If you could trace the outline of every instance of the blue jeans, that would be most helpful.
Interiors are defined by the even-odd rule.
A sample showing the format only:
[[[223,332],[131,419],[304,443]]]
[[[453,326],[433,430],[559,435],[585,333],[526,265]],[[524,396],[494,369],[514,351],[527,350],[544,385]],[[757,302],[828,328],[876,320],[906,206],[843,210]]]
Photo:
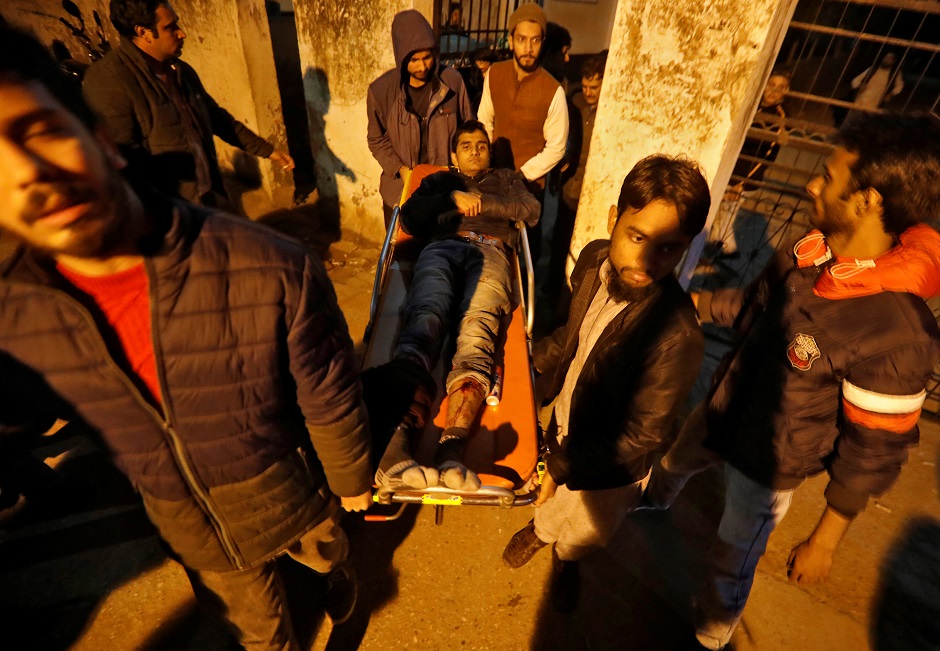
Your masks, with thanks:
[[[426,360],[429,370],[436,366],[454,309],[458,309],[461,317],[451,371],[446,380],[446,390],[448,394],[466,378],[472,378],[486,388],[490,387],[494,370],[497,341],[502,323],[511,310],[511,285],[509,259],[500,247],[457,240],[433,241],[423,249],[414,268],[412,284],[404,315],[405,319],[394,354],[405,353]]]
[[[727,462],[725,466],[726,484],[725,505],[715,541],[708,558],[708,583],[697,604],[696,638],[708,649],[720,649],[728,643],[744,609],[752,585],[757,564],[764,553],[770,534],[786,513],[791,502],[793,490],[782,491],[769,488],[750,479]],[[690,476],[722,462],[720,457],[702,444],[708,433],[702,406],[691,413],[676,440],[652,474],[647,490],[649,499],[660,508],[669,507]]]
[[[707,586],[697,605],[698,617],[696,637],[703,646],[710,649],[720,649],[728,643],[742,614],[753,583],[756,567],[766,548],[770,534],[785,515],[791,503],[793,490],[782,491],[768,488],[750,479],[729,464],[725,464],[726,482],[725,506],[716,539],[709,555],[709,578]]]

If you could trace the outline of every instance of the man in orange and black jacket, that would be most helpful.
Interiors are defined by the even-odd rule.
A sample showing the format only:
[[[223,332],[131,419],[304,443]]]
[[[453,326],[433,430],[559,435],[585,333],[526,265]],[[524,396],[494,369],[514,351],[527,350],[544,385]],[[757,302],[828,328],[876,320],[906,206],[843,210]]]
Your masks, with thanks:
[[[812,535],[792,550],[788,564],[789,579],[803,585],[827,577],[835,549],[848,527],[873,495],[881,495],[893,484],[919,436],[917,424],[926,393],[924,388],[940,355],[940,330],[924,299],[940,293],[940,234],[926,224],[940,217],[940,125],[934,117],[878,115],[856,121],[841,131],[824,173],[806,186],[815,203],[814,229],[779,251],[764,274],[747,290],[729,289],[696,297],[701,320],[736,328],[739,344],[722,363],[705,404],[691,415],[678,439],[654,472],[645,497],[649,506],[667,507],[690,475],[718,461],[726,462],[727,502],[710,560],[711,574],[707,590],[698,601],[697,648],[721,649],[728,643],[745,605],[756,567],[771,532],[787,511],[794,489],[807,477],[828,471],[827,508]]]

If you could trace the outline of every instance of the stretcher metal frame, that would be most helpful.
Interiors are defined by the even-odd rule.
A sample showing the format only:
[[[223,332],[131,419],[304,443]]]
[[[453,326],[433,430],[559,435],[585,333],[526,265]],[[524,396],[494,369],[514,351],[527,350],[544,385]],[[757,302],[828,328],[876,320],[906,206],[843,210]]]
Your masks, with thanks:
[[[529,413],[532,431],[527,434],[534,438],[535,450],[535,461],[528,477],[520,476],[521,484],[513,487],[484,484],[476,492],[458,491],[443,486],[393,491],[382,488],[375,488],[373,502],[385,505],[396,503],[401,505],[397,512],[390,515],[367,514],[365,521],[376,522],[397,520],[408,504],[435,505],[437,525],[442,522],[444,506],[493,506],[508,508],[531,505],[538,496],[539,486],[544,466],[540,460],[541,438],[535,413],[534,394],[534,379],[531,362],[531,336],[533,327],[535,286],[533,265],[525,225],[517,221],[516,226],[519,231],[519,245],[525,265],[526,283],[523,287],[518,249],[514,253],[512,263],[514,293],[521,299],[513,310],[505,345],[510,346],[509,339],[514,336],[516,340],[512,345],[517,346],[519,337],[523,339],[525,365],[524,376],[529,388],[530,405],[523,406]],[[400,227],[400,207],[424,177],[447,168],[421,165],[406,174],[401,200],[394,208],[391,220],[378,261],[370,307],[370,313],[363,340],[366,347],[362,363],[367,364],[383,298],[383,292],[392,267],[395,249],[401,238]],[[504,381],[503,395],[500,404],[507,408],[514,397],[505,393],[508,383]],[[525,314],[523,330],[513,329],[513,322],[520,314]],[[446,396],[441,403],[437,421],[446,409]],[[513,374],[518,381],[521,371],[517,368],[504,371]],[[484,405],[483,410],[499,408]],[[482,480],[488,474],[480,472]],[[479,469],[469,465],[475,472]],[[480,432],[474,432],[471,439]]]

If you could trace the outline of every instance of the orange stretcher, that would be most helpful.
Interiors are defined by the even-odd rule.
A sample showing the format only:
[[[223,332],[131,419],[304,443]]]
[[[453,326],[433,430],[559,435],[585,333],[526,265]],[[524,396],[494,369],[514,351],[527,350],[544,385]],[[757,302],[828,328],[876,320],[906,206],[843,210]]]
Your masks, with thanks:
[[[510,507],[532,504],[538,493],[539,475],[540,435],[537,421],[531,361],[531,335],[534,310],[534,281],[532,264],[525,226],[519,222],[519,250],[511,258],[514,308],[505,333],[502,355],[502,392],[497,406],[484,405],[464,453],[463,464],[478,474],[482,485],[477,492],[456,491],[443,486],[417,490],[376,490],[373,500],[379,504],[401,503],[401,507],[395,515],[366,515],[368,521],[384,521],[396,519],[408,503],[435,505],[438,524],[443,516],[442,506],[475,505]],[[363,370],[389,361],[401,326],[403,308],[411,282],[411,273],[420,251],[420,244],[399,228],[399,209],[396,205],[377,266],[369,320],[364,337]],[[435,406],[436,416],[426,427],[415,455],[419,463],[429,461],[433,456],[447,414],[447,399],[445,395]],[[420,164],[406,177],[401,204],[406,200],[426,176],[446,168]],[[446,360],[443,354],[435,374],[441,396]],[[527,287],[523,287],[519,262],[520,252],[526,266]]]

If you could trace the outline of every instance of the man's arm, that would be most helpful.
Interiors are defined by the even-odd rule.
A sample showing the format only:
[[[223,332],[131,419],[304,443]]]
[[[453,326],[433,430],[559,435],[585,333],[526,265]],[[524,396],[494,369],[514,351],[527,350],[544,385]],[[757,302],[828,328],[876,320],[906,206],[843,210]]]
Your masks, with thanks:
[[[742,329],[740,318],[744,312],[753,313],[755,309],[759,310],[766,306],[770,293],[786,273],[791,247],[785,246],[778,250],[767,266],[748,288],[727,288],[696,293],[694,300],[701,323],[711,323],[723,327]]]
[[[489,83],[490,75],[487,75],[484,80],[484,85],[480,103],[478,110],[478,119],[485,127],[489,139],[492,144],[494,138],[495,116],[495,111],[492,101]]]
[[[819,523],[808,539],[795,547],[790,556],[788,571],[791,581],[806,584],[827,578],[835,550],[852,521],[866,506],[870,496],[883,494],[894,484],[907,457],[907,449],[918,444],[919,434],[917,424],[926,395],[924,388],[936,361],[936,347],[920,345],[906,348],[881,357],[855,368],[843,382],[840,432],[830,470],[831,480],[825,492],[828,506]]]
[[[895,78],[893,88],[887,95],[887,99],[891,100],[890,99],[898,95],[902,91],[904,87],[904,83],[902,71],[898,70],[895,75]]]
[[[480,196],[481,204],[481,212],[488,217],[516,222],[521,221],[532,227],[538,222],[541,207],[538,201],[527,189],[521,174],[513,173],[511,179],[507,194],[503,195],[484,193]]]
[[[544,149],[524,163],[519,169],[529,181],[538,179],[546,174],[561,161],[565,153],[569,130],[567,103],[563,89],[559,86],[556,90],[543,126],[543,136],[546,142]]]
[[[871,68],[866,68],[864,71],[854,78],[852,79],[851,84],[851,88],[858,89]]]
[[[458,91],[458,107],[459,113],[458,126],[469,120],[475,120],[476,118],[462,76],[461,75]]]
[[[454,174],[447,172],[439,172],[426,177],[401,208],[401,224],[405,232],[416,237],[427,239],[456,232],[461,218],[461,214],[452,196],[454,192],[466,191],[466,185]]]
[[[346,323],[338,306],[333,288],[320,263],[307,257],[298,302],[293,314],[288,314],[288,335],[289,367],[297,388],[297,397],[313,446],[322,465],[331,491],[340,497],[346,510],[360,510],[368,507],[367,497],[371,489],[370,435],[354,351]]]
[[[268,158],[275,152],[276,148],[235,118],[218,104],[203,88],[202,97],[206,105],[210,118],[213,133],[228,144],[237,147],[254,156]]]
[[[402,168],[408,166],[409,162],[403,161],[396,152],[387,133],[387,129],[385,125],[385,117],[380,113],[372,85],[367,91],[367,142],[370,151],[385,173],[392,175],[399,175]]]

